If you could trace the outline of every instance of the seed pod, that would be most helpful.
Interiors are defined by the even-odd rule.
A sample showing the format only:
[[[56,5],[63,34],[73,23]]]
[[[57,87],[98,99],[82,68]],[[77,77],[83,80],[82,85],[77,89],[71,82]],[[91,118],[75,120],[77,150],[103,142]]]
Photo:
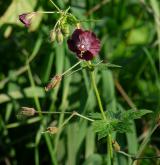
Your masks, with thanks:
[[[58,132],[58,128],[56,127],[48,127],[46,132],[49,132],[51,134],[56,134]]]
[[[120,146],[117,141],[113,141],[113,143],[112,141],[113,147],[116,152],[120,151]]]
[[[33,108],[27,107],[21,107],[21,110],[18,115],[27,116],[27,117],[34,116],[36,112],[37,111]]]
[[[51,30],[50,33],[50,40],[51,42],[55,41],[56,37],[56,33],[55,30]]]
[[[48,91],[53,88],[57,86],[60,82],[62,78],[62,76],[60,75],[55,75],[51,80],[51,82],[45,87],[45,91]]]
[[[56,38],[57,41],[60,45],[63,41],[63,35],[60,29],[57,29],[57,33]]]
[[[70,31],[69,26],[66,22],[65,24],[60,25],[62,26],[61,29],[62,32],[65,37],[69,36]]]

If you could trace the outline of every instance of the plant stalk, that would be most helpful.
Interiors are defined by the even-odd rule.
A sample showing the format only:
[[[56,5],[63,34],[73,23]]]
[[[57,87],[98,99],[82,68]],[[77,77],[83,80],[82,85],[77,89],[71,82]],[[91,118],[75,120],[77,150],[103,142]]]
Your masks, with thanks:
[[[107,118],[104,111],[102,104],[102,103],[98,89],[96,83],[95,74],[94,70],[91,70],[90,72],[91,78],[91,82],[93,86],[94,92],[95,92],[99,107],[100,110],[103,118],[105,120],[107,120]],[[107,149],[109,154],[108,155],[108,165],[112,165],[113,163],[113,153],[112,142],[112,138],[110,134],[109,134],[107,138]],[[90,61],[89,61],[88,65],[89,64],[90,67],[92,65]]]
[[[61,14],[63,12],[55,11],[37,11],[34,13],[41,14],[55,14],[56,13],[57,14]]]
[[[101,100],[98,89],[97,88],[95,80],[95,75],[94,71],[91,71],[91,81],[96,95],[99,107],[100,110],[103,118],[105,120],[107,120],[106,116],[104,112]]]

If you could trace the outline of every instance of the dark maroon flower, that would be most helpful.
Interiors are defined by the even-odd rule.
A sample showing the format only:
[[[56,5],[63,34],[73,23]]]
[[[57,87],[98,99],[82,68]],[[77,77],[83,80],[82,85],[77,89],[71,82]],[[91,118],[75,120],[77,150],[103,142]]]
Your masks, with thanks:
[[[32,17],[35,15],[35,12],[31,12],[33,13],[26,13],[19,15],[19,20],[27,27],[29,27],[30,26]]]
[[[89,61],[87,60],[92,60],[94,56],[95,56],[99,53],[100,49],[100,42],[99,40],[93,32],[89,31],[88,30],[84,31],[81,29],[76,29],[73,33],[70,39],[68,39],[67,44],[68,42],[68,46],[71,51],[75,52],[78,57],[78,58],[83,59]]]

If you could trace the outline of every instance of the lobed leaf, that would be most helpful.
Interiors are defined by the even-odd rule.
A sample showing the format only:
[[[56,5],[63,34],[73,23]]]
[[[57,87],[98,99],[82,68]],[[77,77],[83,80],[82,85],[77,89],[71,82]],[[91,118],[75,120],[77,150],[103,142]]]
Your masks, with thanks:
[[[99,113],[91,113],[90,116],[91,117],[98,120],[93,122],[93,127],[94,131],[98,133],[98,139],[100,139],[105,137],[109,134],[114,132],[113,131],[121,133],[127,132],[131,132],[131,128],[130,127],[133,119],[137,119],[148,113],[149,113],[153,112],[149,110],[144,110],[136,111],[131,109],[131,110],[115,113],[115,116],[110,116],[109,115],[110,119],[106,121],[104,120],[100,120],[101,118],[101,114]]]
[[[145,115],[149,113],[152,113],[152,111],[148,110],[144,110],[146,109],[142,110],[136,111],[132,109],[131,110],[125,111],[123,111],[123,113],[121,115],[122,120],[131,120],[140,118]]]

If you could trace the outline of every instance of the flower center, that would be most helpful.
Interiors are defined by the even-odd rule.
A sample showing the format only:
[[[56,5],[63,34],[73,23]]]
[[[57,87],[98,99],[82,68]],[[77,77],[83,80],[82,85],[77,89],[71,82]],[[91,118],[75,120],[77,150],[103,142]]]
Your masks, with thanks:
[[[86,51],[85,46],[84,44],[79,44],[78,46],[77,44],[77,48],[82,52]]]

